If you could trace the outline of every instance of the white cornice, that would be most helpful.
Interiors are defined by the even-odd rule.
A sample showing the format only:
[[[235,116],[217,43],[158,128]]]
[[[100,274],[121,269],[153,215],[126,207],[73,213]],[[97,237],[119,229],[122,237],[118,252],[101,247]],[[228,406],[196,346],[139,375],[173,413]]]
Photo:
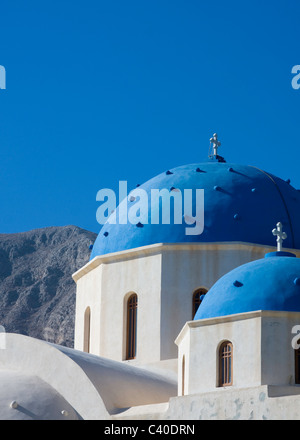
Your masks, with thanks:
[[[264,253],[276,251],[276,247],[240,242],[217,242],[215,243],[159,243],[113,253],[97,256],[73,274],[72,276],[75,282],[76,282],[83,276],[99,265],[104,264],[141,257],[152,255],[163,252],[172,251],[176,250],[177,251],[211,251],[227,249],[228,250],[240,250],[247,249],[252,251],[257,250],[263,251]],[[300,250],[288,249],[283,250],[294,253],[300,258]]]

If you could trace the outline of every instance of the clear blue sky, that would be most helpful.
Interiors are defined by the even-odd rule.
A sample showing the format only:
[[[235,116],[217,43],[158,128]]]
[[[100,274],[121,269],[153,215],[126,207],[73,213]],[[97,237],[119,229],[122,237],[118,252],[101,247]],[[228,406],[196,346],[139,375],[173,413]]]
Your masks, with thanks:
[[[96,192],[102,188],[117,189],[119,180],[127,180],[129,189],[172,167],[201,161],[207,157],[210,137],[216,130],[222,143],[220,152],[228,161],[258,166],[285,179],[290,178],[295,188],[300,188],[300,91],[291,87],[291,68],[300,62],[300,43],[299,34],[300,4],[298,0],[274,1],[135,0],[37,1],[27,0],[19,1],[12,0],[1,3],[0,30],[0,65],[5,66],[7,77],[6,90],[0,90],[0,233],[19,232],[41,227],[73,224],[97,232],[100,228],[96,221]]]

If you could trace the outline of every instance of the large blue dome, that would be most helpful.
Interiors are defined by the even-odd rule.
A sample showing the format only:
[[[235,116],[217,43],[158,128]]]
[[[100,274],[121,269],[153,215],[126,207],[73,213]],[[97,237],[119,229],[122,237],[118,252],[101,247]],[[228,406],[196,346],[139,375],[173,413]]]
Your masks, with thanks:
[[[247,263],[233,270],[222,277],[214,284],[205,296],[197,311],[194,320],[223,316],[259,310],[300,312],[300,259],[290,254],[292,256],[279,256],[285,252],[275,252],[266,255],[266,258]]]
[[[263,245],[274,245],[274,238],[270,232],[279,220],[283,224],[284,229],[288,236],[284,243],[287,248],[300,248],[300,193],[287,182],[255,167],[220,162],[211,160],[203,163],[185,165],[166,171],[139,186],[148,192],[149,198],[151,189],[165,189],[179,188],[183,194],[183,189],[204,189],[204,229],[201,235],[185,235],[186,225],[184,221],[180,224],[150,224],[150,209],[148,224],[136,224],[104,224],[94,244],[90,259],[96,256],[158,243],[178,243],[197,242],[201,243],[220,242],[245,242]],[[133,202],[129,200],[128,205],[128,210]]]

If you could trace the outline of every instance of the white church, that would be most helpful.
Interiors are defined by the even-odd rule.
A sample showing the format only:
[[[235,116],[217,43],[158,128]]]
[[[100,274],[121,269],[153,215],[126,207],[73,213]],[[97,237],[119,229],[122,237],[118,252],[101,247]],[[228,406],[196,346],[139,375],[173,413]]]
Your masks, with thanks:
[[[291,183],[253,166],[228,163],[218,152],[219,142],[215,134],[211,140],[213,150],[206,161],[167,170],[138,187],[150,194],[152,189],[168,189],[171,195],[175,190],[204,189],[204,226],[201,235],[187,235],[185,221],[153,224],[149,221],[115,223],[107,221],[101,229],[92,249],[90,261],[73,275],[76,289],[75,348],[71,349],[18,334],[0,333],[0,419],[87,420],[243,420],[300,419],[300,193]],[[129,207],[136,203],[136,198],[129,195],[125,202]],[[163,201],[160,197],[156,209],[161,210]]]

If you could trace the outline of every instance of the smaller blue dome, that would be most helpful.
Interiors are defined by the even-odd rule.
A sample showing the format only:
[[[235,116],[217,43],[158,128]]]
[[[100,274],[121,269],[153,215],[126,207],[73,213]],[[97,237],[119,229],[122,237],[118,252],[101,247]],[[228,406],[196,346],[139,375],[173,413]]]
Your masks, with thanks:
[[[216,282],[208,292],[199,307],[195,316],[195,320],[215,317],[260,310],[300,312],[300,259],[295,257],[295,255],[287,252],[275,252],[266,254],[265,258],[248,263],[238,267],[225,275]]]

